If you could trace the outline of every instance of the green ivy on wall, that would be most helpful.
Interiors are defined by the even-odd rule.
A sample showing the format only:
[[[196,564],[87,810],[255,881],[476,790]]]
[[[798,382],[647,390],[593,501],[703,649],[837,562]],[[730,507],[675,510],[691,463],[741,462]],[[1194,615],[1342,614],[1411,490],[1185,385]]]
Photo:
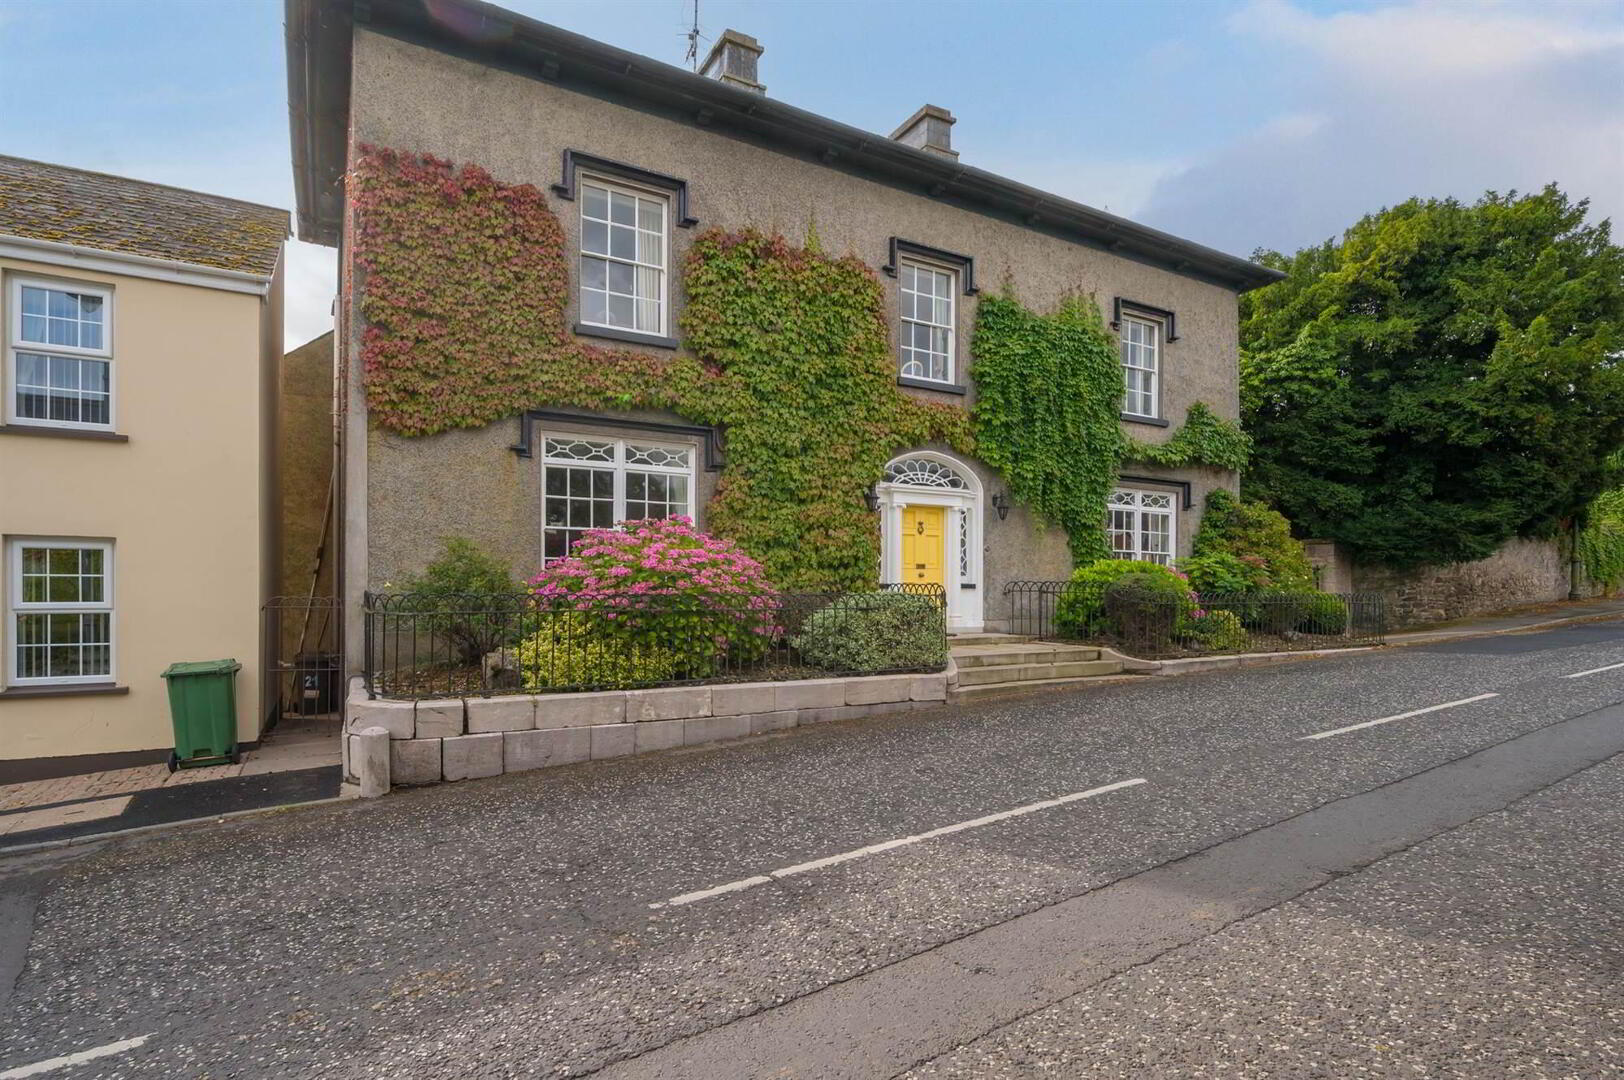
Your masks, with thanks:
[[[758,231],[707,231],[695,238],[684,267],[683,351],[663,355],[584,344],[570,332],[566,318],[571,286],[562,227],[535,186],[502,184],[478,167],[364,146],[349,179],[356,218],[354,249],[362,280],[363,376],[370,415],[382,428],[413,437],[486,424],[540,407],[667,409],[726,431],[727,457],[706,525],[756,554],[783,588],[854,588],[873,583],[879,560],[877,522],[862,497],[894,454],[932,441],[979,454],[1042,519],[1064,529],[1079,564],[1104,556],[1105,503],[1124,458],[1171,467],[1194,464],[1240,469],[1250,444],[1242,431],[1198,402],[1170,441],[1156,446],[1125,439],[1119,424],[1121,380],[1117,345],[1092,298],[1073,296],[1048,316],[1029,311],[1008,293],[984,296],[977,306],[970,373],[978,388],[973,418],[957,406],[925,402],[898,390],[881,283],[859,258],[827,256],[810,230],[804,247]]]
[[[784,588],[854,588],[873,584],[879,562],[877,519],[864,505],[863,493],[899,451],[936,440],[968,454],[972,447],[967,414],[961,408],[920,402],[897,389],[881,284],[856,257],[832,258],[819,251],[814,236],[803,249],[778,236],[710,230],[696,237],[684,269],[687,304],[681,321],[688,349],[669,356],[583,345],[569,333],[565,314],[570,290],[562,228],[533,185],[503,185],[476,167],[365,146],[351,178],[357,215],[356,258],[364,274],[362,361],[369,411],[378,425],[409,436],[482,425],[539,407],[662,408],[726,429],[727,456],[706,526],[737,541],[764,562],[774,582]]]
[[[854,256],[831,258],[814,249],[751,230],[731,235],[713,229],[696,238],[684,273],[687,301],[681,322],[687,348],[720,377],[684,409],[690,416],[725,427],[728,459],[707,525],[761,557],[780,587],[855,587],[873,583],[880,558],[877,518],[864,504],[863,492],[882,475],[886,462],[901,450],[936,440],[968,453],[971,448],[968,419],[962,408],[918,401],[898,389],[881,287],[872,270]]]
[[[1201,465],[1241,472],[1246,467],[1251,451],[1251,439],[1237,423],[1220,418],[1202,401],[1189,405],[1185,422],[1167,441],[1157,444],[1128,439],[1124,455],[1125,460],[1137,461],[1169,468]]]
[[[1106,498],[1117,480],[1117,467],[1126,447],[1119,421],[1122,379],[1117,343],[1106,330],[1096,303],[1089,297],[1071,296],[1052,314],[1043,315],[1026,308],[1008,292],[981,297],[973,331],[971,376],[978,392],[971,415],[980,458],[1004,475],[1015,497],[1031,506],[1041,519],[1065,529],[1074,561],[1080,565],[1108,555],[1104,532]]]

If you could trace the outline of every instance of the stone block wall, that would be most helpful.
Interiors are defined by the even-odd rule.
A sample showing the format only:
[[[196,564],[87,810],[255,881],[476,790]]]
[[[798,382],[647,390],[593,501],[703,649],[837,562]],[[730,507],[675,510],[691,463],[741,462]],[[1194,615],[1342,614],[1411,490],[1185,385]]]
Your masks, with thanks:
[[[1321,570],[1322,587],[1330,591],[1380,592],[1385,594],[1389,629],[1464,618],[1524,605],[1567,599],[1571,591],[1568,546],[1561,540],[1513,539],[1488,559],[1401,571],[1352,563],[1333,544],[1311,541],[1310,558]],[[1581,592],[1586,595],[1594,593],[1588,584],[1581,581]]]
[[[436,783],[612,758],[750,736],[818,722],[856,718],[933,707],[947,701],[950,674],[944,672],[568,694],[524,695],[426,701],[368,699],[359,679],[353,681],[346,707],[344,750],[345,783],[355,784],[361,732],[381,727],[389,735],[389,786]]]

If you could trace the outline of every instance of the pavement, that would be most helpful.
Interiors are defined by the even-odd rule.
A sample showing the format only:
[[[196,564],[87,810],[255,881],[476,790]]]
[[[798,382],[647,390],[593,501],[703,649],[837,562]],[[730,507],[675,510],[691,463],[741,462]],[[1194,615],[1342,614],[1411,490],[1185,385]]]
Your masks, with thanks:
[[[1624,1063],[1624,624],[1600,622],[851,721],[722,745],[437,787],[0,860],[0,1077],[695,1077],[1615,1077]]]
[[[0,785],[0,852],[14,848],[338,796],[340,777],[337,718],[284,718],[255,749],[246,751],[238,763],[170,771],[164,763]]]

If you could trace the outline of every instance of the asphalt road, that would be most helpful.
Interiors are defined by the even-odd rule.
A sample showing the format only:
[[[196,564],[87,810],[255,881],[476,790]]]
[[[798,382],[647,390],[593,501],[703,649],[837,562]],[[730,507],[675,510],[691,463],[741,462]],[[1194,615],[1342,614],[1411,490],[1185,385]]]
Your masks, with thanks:
[[[290,812],[89,849],[0,860],[0,1077],[814,1077],[1615,1077],[1624,1071],[1624,623],[1605,624],[1154,681],[807,729],[744,743],[399,793],[375,802]],[[105,1047],[107,1054],[41,1073],[12,1070]]]

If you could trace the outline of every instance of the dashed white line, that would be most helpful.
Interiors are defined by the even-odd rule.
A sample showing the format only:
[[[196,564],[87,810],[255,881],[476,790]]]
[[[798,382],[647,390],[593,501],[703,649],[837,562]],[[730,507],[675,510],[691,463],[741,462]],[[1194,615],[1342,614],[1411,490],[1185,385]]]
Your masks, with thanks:
[[[769,883],[774,880],[825,868],[849,861],[905,846],[1041,811],[1114,791],[1147,783],[1144,778],[1136,778],[1029,804],[959,823],[770,871],[766,874],[738,880],[703,890],[688,893],[647,905],[652,909],[680,906]]]
[[[76,1066],[95,1059],[120,1053],[139,1047],[152,1037],[151,1033],[144,1035],[11,1069],[0,1073],[0,1080],[18,1080],[22,1078],[36,1076],[62,1068]]]
[[[1577,678],[1621,668],[1624,668],[1624,663],[1618,663],[1560,676],[1564,678]]]
[[[1500,696],[1498,693],[1485,693],[1478,695],[1347,726],[1299,737],[1299,741],[1323,739],[1392,722],[1460,706]]]

